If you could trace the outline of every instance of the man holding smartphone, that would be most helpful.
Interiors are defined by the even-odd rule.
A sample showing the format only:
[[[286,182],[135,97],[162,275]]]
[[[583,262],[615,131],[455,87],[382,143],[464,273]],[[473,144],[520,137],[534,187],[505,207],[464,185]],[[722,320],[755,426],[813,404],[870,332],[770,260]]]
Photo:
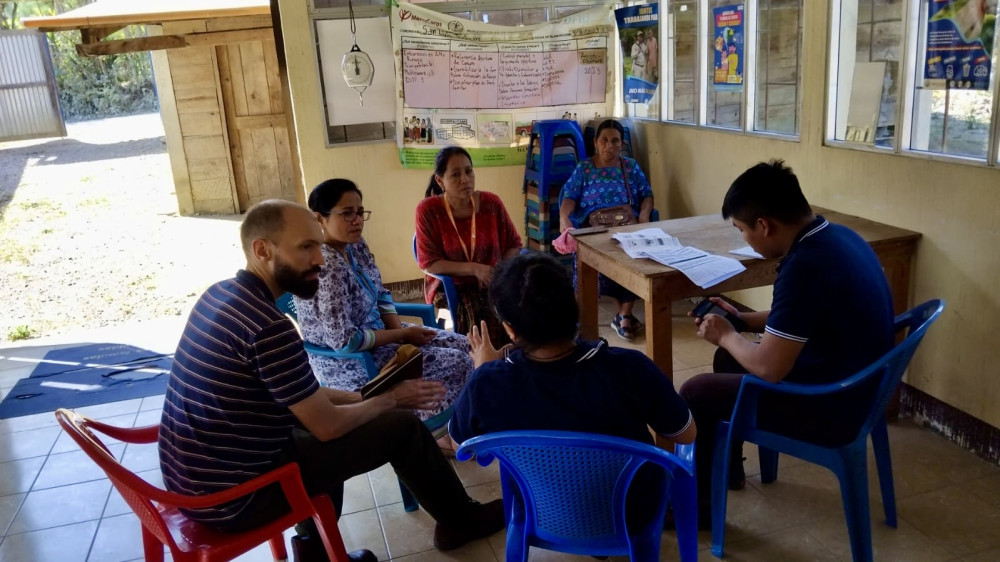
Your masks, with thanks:
[[[770,311],[742,312],[715,296],[710,301],[744,324],[746,331],[764,334],[757,343],[742,336],[725,317],[709,312],[695,319],[699,336],[718,346],[712,372],[698,375],[681,386],[680,394],[687,402],[698,426],[697,451],[700,520],[710,522],[710,502],[712,454],[717,422],[730,420],[743,376],[756,376],[771,382],[786,381],[804,384],[825,384],[845,379],[876,360],[894,346],[892,295],[880,263],[868,244],[854,232],[814,214],[790,168],[779,160],[754,165],[735,180],[724,198],[722,216],[731,221],[752,248],[766,258],[780,258]],[[796,438],[832,445],[846,443],[856,435],[875,391],[867,387],[833,400],[823,397],[763,397],[760,405],[759,426]],[[742,443],[733,443],[729,489],[741,489],[745,484],[742,463]]]

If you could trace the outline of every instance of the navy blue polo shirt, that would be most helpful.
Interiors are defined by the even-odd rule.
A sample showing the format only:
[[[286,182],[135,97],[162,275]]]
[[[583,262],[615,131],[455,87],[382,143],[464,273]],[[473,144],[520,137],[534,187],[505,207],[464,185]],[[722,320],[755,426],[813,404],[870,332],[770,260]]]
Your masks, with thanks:
[[[890,350],[894,342],[892,295],[880,262],[871,247],[858,234],[843,226],[830,223],[820,215],[800,232],[788,253],[780,262],[773,292],[772,307],[764,330],[776,336],[805,344],[786,380],[790,382],[825,383],[844,379],[865,367]]]
[[[452,437],[458,443],[482,434],[513,430],[557,430],[597,433],[627,438],[653,444],[647,425],[667,437],[682,433],[693,421],[686,404],[677,394],[671,381],[644,355],[638,351],[610,347],[603,340],[596,342],[583,342],[568,357],[552,362],[531,361],[519,350],[512,351],[506,359],[486,363],[475,370],[454,405],[449,430]]]
[[[213,285],[202,295],[193,308],[176,351],[167,389],[159,433],[159,451],[164,483],[169,491],[192,495],[222,491],[242,483],[276,467],[291,444],[292,429],[301,426],[289,407],[318,391],[319,385],[311,370],[302,341],[291,321],[276,308],[273,296],[263,280],[242,269],[236,277]],[[206,523],[223,523],[241,514],[252,498],[245,497],[213,508],[183,511],[191,518]]]

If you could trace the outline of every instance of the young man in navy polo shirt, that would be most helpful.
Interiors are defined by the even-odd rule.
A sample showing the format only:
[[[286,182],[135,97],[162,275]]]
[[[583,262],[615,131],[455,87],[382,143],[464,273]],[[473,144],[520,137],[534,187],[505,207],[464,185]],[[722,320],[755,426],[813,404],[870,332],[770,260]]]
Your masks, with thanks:
[[[721,215],[741,231],[744,241],[766,258],[780,258],[770,311],[740,312],[721,299],[711,299],[744,322],[750,332],[764,333],[758,343],[745,339],[725,318],[711,313],[696,321],[699,336],[718,346],[712,373],[701,374],[686,382],[680,390],[698,424],[697,457],[701,511],[708,517],[713,444],[718,421],[729,421],[743,376],[757,376],[771,382],[786,381],[807,384],[823,384],[845,379],[879,358],[893,347],[893,300],[882,267],[868,244],[854,232],[813,213],[792,170],[779,161],[754,165],[735,180],[725,196]],[[874,393],[874,386],[833,400],[807,397],[761,399],[759,425],[801,439],[833,445],[844,444],[856,436]],[[734,445],[730,489],[741,489],[744,485],[740,443]]]

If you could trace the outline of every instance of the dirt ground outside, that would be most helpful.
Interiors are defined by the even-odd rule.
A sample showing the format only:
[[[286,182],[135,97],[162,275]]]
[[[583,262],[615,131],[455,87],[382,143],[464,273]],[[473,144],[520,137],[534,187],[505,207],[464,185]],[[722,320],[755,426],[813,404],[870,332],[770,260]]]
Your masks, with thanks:
[[[179,217],[162,124],[157,113],[123,117],[67,124],[68,137],[0,144],[0,291],[4,310],[0,317],[0,342],[49,336],[132,321],[187,315],[196,298],[212,283],[231,276],[244,264],[238,238],[239,216]]]

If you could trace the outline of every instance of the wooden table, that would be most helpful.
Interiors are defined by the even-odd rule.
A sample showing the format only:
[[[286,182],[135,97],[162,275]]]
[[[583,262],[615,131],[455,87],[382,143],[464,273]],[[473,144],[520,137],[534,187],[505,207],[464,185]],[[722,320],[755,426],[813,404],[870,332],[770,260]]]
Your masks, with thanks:
[[[607,232],[581,236],[577,239],[578,281],[578,297],[580,301],[580,331],[583,338],[594,339],[598,338],[597,318],[598,272],[621,284],[645,301],[646,337],[646,353],[662,371],[672,377],[672,331],[671,316],[672,302],[680,299],[772,285],[775,279],[778,260],[746,258],[731,254],[730,250],[746,246],[738,230],[716,214],[614,228]],[[648,259],[633,259],[627,256],[618,243],[610,237],[614,233],[640,230],[656,226],[676,238],[684,245],[740,260],[747,269],[743,273],[707,289],[700,288],[678,271]],[[908,309],[912,259],[921,233],[915,232],[820,208],[814,206],[814,211],[834,223],[849,227],[869,242],[883,265],[894,300],[894,311],[897,315]]]

